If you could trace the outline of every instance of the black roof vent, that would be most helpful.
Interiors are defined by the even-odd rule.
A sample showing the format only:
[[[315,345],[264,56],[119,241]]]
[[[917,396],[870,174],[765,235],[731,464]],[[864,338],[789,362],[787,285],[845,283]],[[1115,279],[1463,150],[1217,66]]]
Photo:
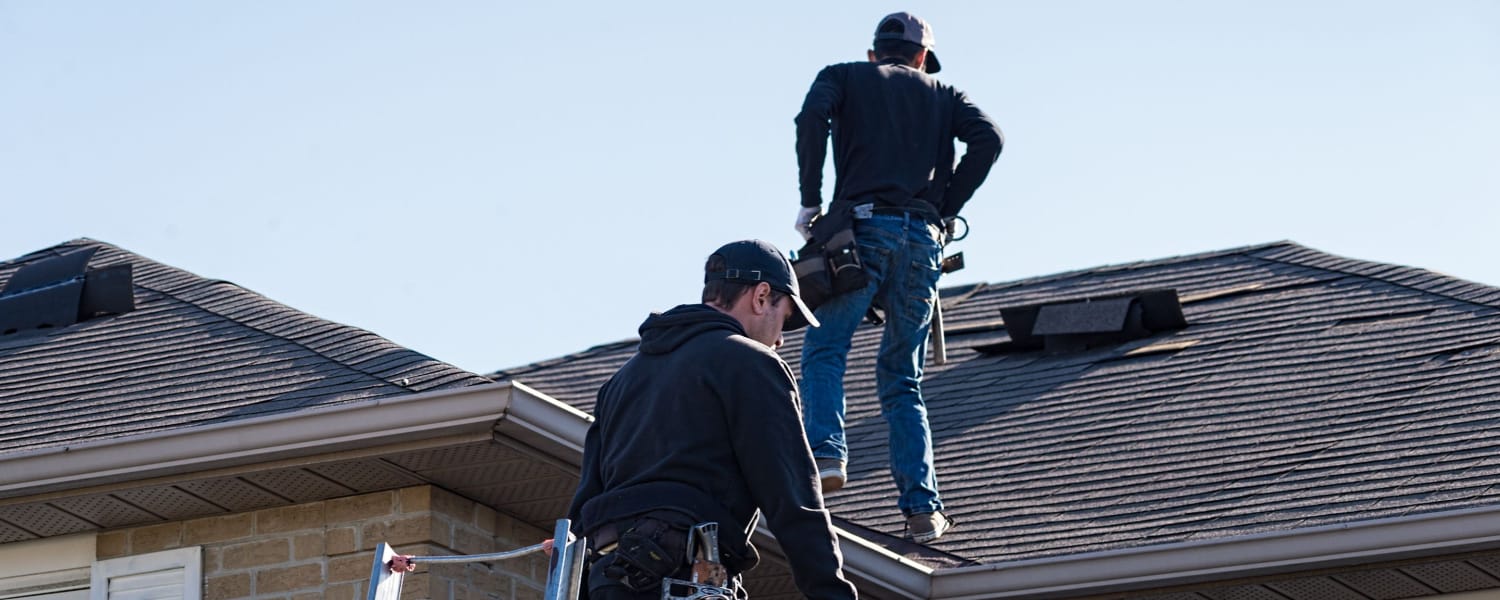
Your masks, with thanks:
[[[974,348],[981,353],[997,353],[1036,350],[1051,352],[1075,352],[1147,337],[1159,332],[1184,328],[1187,324],[1175,289],[1160,289],[1050,303],[1004,308],[1000,311],[1011,341]]]
[[[0,335],[9,335],[31,331],[65,327],[98,315],[126,313],[134,309],[132,267],[128,262],[95,269],[87,269],[87,264],[98,248],[86,248],[28,264],[15,272],[0,291]]]

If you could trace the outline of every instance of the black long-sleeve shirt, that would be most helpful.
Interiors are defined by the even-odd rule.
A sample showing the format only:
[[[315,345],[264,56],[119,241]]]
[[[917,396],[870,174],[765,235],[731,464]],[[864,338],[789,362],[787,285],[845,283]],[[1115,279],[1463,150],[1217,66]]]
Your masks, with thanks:
[[[881,63],[860,62],[836,64],[824,68],[816,77],[795,120],[802,206],[821,206],[822,179],[828,136],[832,132],[836,178],[832,201],[847,206],[871,202],[877,207],[916,210],[933,220],[955,216],[983,182],[1003,147],[1003,135],[997,125],[962,92],[919,70],[889,60]],[[954,167],[955,138],[966,144],[966,152]]]
[[[758,506],[786,554],[796,584],[805,596],[816,600],[855,600],[856,590],[842,575],[842,556],[820,493],[815,466],[802,426],[798,393],[790,368],[768,347],[747,337],[739,321],[720,311],[702,304],[681,306],[647,319],[640,328],[640,350],[600,390],[594,411],[596,419],[586,435],[580,482],[569,512],[578,533],[652,509],[673,508],[702,519],[720,521],[720,543],[731,556],[754,556],[742,529],[753,525]]]

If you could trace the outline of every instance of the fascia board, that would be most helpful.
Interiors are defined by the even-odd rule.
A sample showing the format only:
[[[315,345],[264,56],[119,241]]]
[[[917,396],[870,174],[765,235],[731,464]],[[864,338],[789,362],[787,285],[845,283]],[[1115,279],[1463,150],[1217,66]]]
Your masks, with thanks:
[[[861,597],[888,599],[923,600],[928,597],[932,569],[879,546],[834,525],[844,563],[843,569],[847,578],[859,588]],[[763,555],[774,555],[786,561],[786,552],[764,521],[757,525],[753,541]]]
[[[575,468],[581,466],[584,443],[587,431],[593,419],[590,415],[529,387],[518,381],[507,382],[511,387],[509,400],[504,417],[496,423],[495,432],[543,452],[560,461]]]
[[[933,569],[892,552],[847,531],[834,527],[840,542],[840,548],[845,560],[844,568],[849,577],[864,584],[877,586],[892,596],[916,600],[930,597]]]
[[[188,428],[48,448],[0,456],[0,499],[105,484],[133,481],[166,474],[192,472],[458,434],[487,432],[505,413],[511,397],[509,384],[498,383],[435,391]]]
[[[1303,571],[1312,569],[1428,557],[1500,547],[1500,506],[1486,507],[1229,538],[1144,547],[940,570],[933,573],[931,599],[966,600],[1017,598],[1065,598]]]

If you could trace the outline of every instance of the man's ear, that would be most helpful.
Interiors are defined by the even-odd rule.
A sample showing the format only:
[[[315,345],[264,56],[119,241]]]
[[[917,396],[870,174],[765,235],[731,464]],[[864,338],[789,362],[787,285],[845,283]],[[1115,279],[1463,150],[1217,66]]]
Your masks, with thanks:
[[[868,61],[874,63],[878,61],[874,52],[872,48],[871,50],[867,50],[867,55]]]
[[[928,53],[928,49],[924,48],[918,52],[915,58],[913,67],[919,71],[923,71]]]
[[[756,285],[752,293],[753,299],[752,309],[756,315],[765,314],[770,311],[771,307],[772,290],[770,286],[767,282],[761,282]]]

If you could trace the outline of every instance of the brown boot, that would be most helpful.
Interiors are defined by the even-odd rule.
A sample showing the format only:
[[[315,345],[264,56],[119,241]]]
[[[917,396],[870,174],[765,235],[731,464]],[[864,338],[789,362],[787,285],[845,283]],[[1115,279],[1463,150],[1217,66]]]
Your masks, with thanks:
[[[915,514],[907,518],[906,526],[908,538],[917,543],[925,543],[936,540],[954,526],[955,522],[940,511]]]
[[[816,458],[815,462],[819,475],[822,493],[827,494],[842,488],[847,481],[846,461],[832,458]]]

